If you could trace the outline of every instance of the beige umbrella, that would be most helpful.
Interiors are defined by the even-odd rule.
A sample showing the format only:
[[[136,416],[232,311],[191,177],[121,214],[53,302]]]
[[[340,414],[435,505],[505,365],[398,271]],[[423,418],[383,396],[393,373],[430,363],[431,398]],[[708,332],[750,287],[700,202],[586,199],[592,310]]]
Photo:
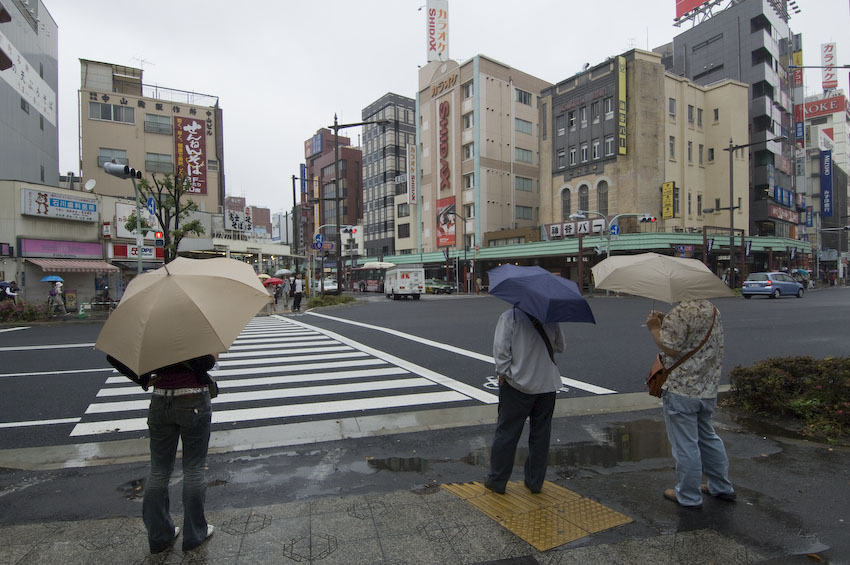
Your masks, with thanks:
[[[626,293],[670,303],[686,300],[719,297],[732,297],[735,293],[719,279],[708,267],[698,260],[667,256],[654,253],[645,253],[636,255],[625,255],[609,257],[592,268],[596,288]]]
[[[262,273],[257,275],[257,277],[261,279],[266,279],[271,278],[271,275],[265,274],[266,273]]]
[[[261,308],[269,302],[270,296],[250,266],[237,260],[222,258],[201,260],[178,258],[159,269],[137,276],[129,284],[118,306],[108,319],[98,337],[95,347],[113,356],[138,374],[143,374],[164,366],[207,354],[226,351],[245,326]]]

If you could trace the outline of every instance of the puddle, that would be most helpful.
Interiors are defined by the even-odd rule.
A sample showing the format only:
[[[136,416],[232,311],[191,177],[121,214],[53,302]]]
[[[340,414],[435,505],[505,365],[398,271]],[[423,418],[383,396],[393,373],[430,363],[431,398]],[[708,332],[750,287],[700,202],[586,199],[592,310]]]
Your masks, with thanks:
[[[128,500],[142,500],[144,493],[144,487],[146,480],[145,478],[141,478],[130,481],[119,486],[117,490]]]

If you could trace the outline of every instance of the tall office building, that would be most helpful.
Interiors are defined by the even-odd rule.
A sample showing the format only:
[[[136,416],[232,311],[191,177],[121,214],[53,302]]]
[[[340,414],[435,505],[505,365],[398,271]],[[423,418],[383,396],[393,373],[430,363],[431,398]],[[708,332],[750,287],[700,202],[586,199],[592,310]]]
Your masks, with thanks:
[[[723,79],[733,79],[750,85],[749,120],[749,138],[727,140],[727,146],[753,144],[742,150],[750,152],[750,234],[798,238],[800,206],[794,185],[793,142],[793,104],[789,66],[793,61],[794,39],[790,30],[787,0],[732,0],[726,9],[715,10],[717,2],[695,3],[694,18],[701,18],[700,22],[675,37],[672,44],[658,50],[665,54],[665,62],[674,74],[685,77],[700,85],[707,85]],[[786,141],[771,141],[785,135]]]
[[[58,68],[58,27],[40,0],[4,0],[0,5],[0,179],[20,181],[52,186],[59,186],[59,166],[57,114]]]
[[[410,211],[410,190],[409,179],[416,174],[408,176],[408,154],[416,152],[415,100],[392,93],[388,93],[363,109],[362,116],[363,121],[389,120],[389,125],[366,125],[363,130],[363,237],[366,256],[379,258],[396,252],[396,239],[410,242],[415,226]]]

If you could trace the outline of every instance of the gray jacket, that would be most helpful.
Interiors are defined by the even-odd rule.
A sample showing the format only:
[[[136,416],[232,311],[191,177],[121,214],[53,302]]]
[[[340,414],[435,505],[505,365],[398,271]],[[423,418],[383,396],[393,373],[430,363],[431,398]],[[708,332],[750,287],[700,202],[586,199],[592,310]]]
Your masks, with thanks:
[[[558,391],[562,386],[559,369],[550,359],[546,345],[527,314],[518,308],[514,308],[503,313],[500,317],[495,330],[493,353],[497,376],[504,376],[512,387],[527,394],[538,394]],[[565,348],[565,338],[558,322],[543,325],[555,353],[563,352]]]

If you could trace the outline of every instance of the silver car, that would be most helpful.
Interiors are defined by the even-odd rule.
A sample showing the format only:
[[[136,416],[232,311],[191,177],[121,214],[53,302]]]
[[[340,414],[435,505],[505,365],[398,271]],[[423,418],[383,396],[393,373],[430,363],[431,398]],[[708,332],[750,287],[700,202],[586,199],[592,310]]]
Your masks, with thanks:
[[[742,287],[742,295],[747,299],[757,295],[767,296],[771,298],[778,298],[782,296],[795,296],[798,298],[802,298],[804,294],[804,286],[799,282],[788,274],[783,272],[760,272],[749,274]]]

